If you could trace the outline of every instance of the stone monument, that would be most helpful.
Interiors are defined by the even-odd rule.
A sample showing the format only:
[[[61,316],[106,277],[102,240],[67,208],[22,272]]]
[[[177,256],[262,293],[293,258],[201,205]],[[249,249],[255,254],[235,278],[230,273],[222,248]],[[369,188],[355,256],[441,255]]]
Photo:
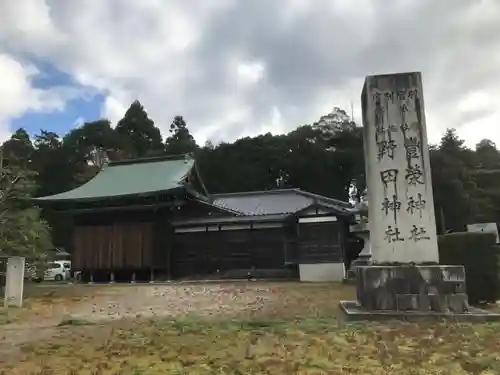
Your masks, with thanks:
[[[16,256],[0,256],[7,259],[5,283],[4,307],[22,307],[23,299],[24,280],[25,258]]]
[[[348,315],[355,316],[386,314],[394,316],[406,316],[410,313],[430,315],[468,314],[470,309],[467,302],[464,266],[440,265],[437,241],[430,165],[423,97],[421,73],[410,73],[370,76],[366,78],[362,94],[365,158],[369,205],[368,209],[371,256],[372,265],[358,265],[356,273],[357,302],[342,302],[341,306]]]

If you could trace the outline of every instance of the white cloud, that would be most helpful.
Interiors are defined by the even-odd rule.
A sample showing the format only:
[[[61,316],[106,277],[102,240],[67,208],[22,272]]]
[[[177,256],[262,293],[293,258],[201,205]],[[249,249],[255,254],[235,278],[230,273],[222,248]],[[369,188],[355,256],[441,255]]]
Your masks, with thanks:
[[[85,118],[80,116],[81,117],[78,117],[74,120],[73,125],[74,128],[82,126],[85,122],[86,120]]]
[[[122,103],[126,103],[124,99],[121,100],[115,97],[111,96],[107,96],[105,99],[104,104],[102,108],[101,114],[103,118],[109,119],[114,125],[123,117],[127,109],[127,107]]]
[[[458,102],[457,109],[463,113],[474,112],[478,110],[485,111],[494,106],[493,99],[488,92],[481,90],[473,91],[464,96],[464,98]]]
[[[35,53],[45,54],[50,50],[64,45],[66,36],[58,31],[53,23],[50,13],[50,8],[44,0],[16,0],[15,3],[3,0],[0,3],[0,14],[2,14],[2,22],[0,22],[0,46],[3,45],[15,51],[29,50]]]
[[[282,115],[278,107],[273,107],[271,111],[270,119],[269,124],[264,124],[261,129],[260,133],[266,134],[268,132],[274,135],[282,133],[286,131],[283,126],[282,119]]]
[[[458,133],[460,137],[467,140],[467,145],[472,148],[482,140],[486,138],[493,140],[500,147],[500,131],[499,127],[500,121],[500,112],[495,112],[490,115],[485,117],[479,118],[476,120],[472,120],[461,127]]]
[[[307,122],[312,122],[335,106],[340,106],[350,113],[352,101],[356,120],[360,120],[360,93],[364,76],[370,74],[420,70],[423,74],[429,139],[435,143],[447,127],[455,127],[471,146],[481,138],[490,138],[500,145],[500,131],[497,127],[500,110],[497,105],[500,55],[500,2],[494,1],[444,0],[440,2],[429,0],[396,1],[389,8],[382,2],[318,0],[314,2],[299,0],[237,0],[203,1],[199,0],[145,1],[126,0],[86,1],[0,0],[0,14],[8,15],[0,26],[0,47],[12,62],[29,55],[46,61],[72,76],[82,85],[96,87],[106,98],[101,113],[115,123],[121,117],[132,100],[139,99],[165,134],[173,116],[183,115],[198,139],[228,140],[270,129],[285,131]],[[16,84],[12,79],[9,87],[20,99],[9,98],[10,106],[0,104],[0,117],[4,123],[28,110],[61,109],[69,93],[56,90],[40,93],[32,88],[32,68],[21,64]],[[31,98],[27,105],[24,98]]]
[[[62,87],[55,87],[45,90],[33,87],[33,79],[40,73],[33,65],[17,60],[6,54],[0,54],[0,142],[5,140],[11,135],[8,126],[11,119],[19,117],[29,111],[42,112],[60,111],[64,109],[65,101],[79,96],[79,91],[75,89]]]

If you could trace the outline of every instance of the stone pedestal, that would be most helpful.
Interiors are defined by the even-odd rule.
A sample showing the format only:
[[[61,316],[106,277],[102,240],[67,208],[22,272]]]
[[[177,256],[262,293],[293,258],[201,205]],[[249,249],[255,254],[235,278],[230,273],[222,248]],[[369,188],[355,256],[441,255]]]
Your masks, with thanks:
[[[21,257],[14,256],[8,258],[7,262],[6,273],[6,281],[4,301],[4,307],[22,307],[23,299],[24,278],[25,262],[25,258]]]
[[[358,301],[340,301],[340,308],[350,320],[411,319],[448,318],[465,321],[500,321],[500,314],[494,313],[468,305],[466,290],[465,270],[463,266],[427,265],[381,265],[361,266],[357,268],[356,288]]]
[[[355,261],[357,264],[362,265],[367,265],[371,263],[371,250],[370,235],[368,231],[364,231],[362,232],[356,233],[356,236],[360,237],[364,242],[364,246],[362,250]]]
[[[370,233],[369,231],[367,222],[363,221],[350,227],[350,232],[353,233],[364,241],[364,246],[362,250],[359,254],[357,258],[353,262],[353,264],[360,265],[366,265],[371,264],[371,256],[372,258],[371,247]]]
[[[360,266],[357,270],[357,296],[360,306],[364,309],[370,311],[404,311],[446,313],[452,312],[457,313],[465,313],[469,310],[466,292],[465,271],[463,266],[425,265],[374,265],[372,266]]]
[[[353,233],[364,241],[364,245],[362,250],[359,254],[357,258],[353,260],[350,266],[348,273],[348,278],[353,279],[356,277],[357,269],[360,265],[361,266],[371,265],[371,253],[370,234],[364,223],[358,223],[360,224],[352,225],[350,228],[351,233]]]

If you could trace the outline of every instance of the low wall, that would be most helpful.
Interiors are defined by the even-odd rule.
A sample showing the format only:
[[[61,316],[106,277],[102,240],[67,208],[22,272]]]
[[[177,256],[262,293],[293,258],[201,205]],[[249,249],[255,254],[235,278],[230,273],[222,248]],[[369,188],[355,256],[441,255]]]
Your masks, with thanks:
[[[299,273],[300,281],[307,282],[340,282],[344,280],[345,276],[345,268],[344,263],[339,262],[337,263],[327,263],[305,264],[299,264]]]

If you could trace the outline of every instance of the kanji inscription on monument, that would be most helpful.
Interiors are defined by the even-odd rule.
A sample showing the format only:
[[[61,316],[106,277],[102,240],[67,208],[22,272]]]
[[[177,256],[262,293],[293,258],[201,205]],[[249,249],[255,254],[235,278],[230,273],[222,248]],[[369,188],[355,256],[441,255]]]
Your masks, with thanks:
[[[424,108],[421,74],[416,72],[399,74],[370,76],[366,78],[362,96],[365,139],[365,158],[368,179],[367,183],[370,203],[369,210],[369,223],[372,248],[372,258],[375,263],[396,262],[406,263],[439,262],[438,254],[429,157]]]

